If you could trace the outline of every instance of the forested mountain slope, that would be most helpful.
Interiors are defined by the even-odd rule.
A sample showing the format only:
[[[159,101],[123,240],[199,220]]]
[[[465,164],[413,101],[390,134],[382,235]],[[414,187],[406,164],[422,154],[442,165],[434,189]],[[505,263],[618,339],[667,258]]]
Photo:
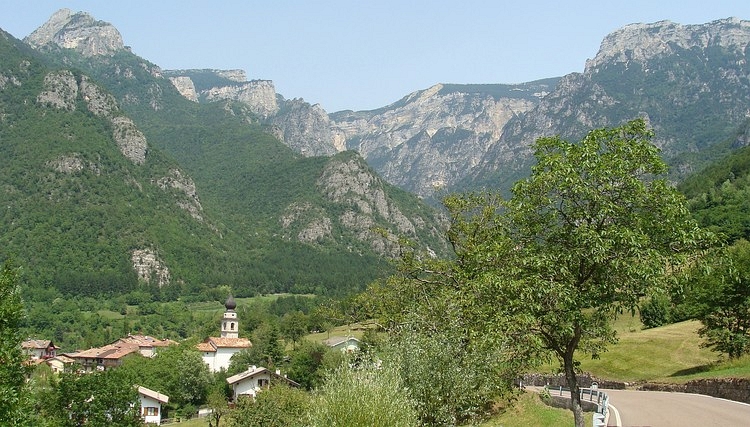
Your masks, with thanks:
[[[71,293],[124,293],[138,286],[157,286],[173,296],[219,285],[230,284],[238,295],[274,291],[344,293],[356,289],[391,270],[387,260],[398,252],[397,237],[405,237],[439,251],[442,245],[437,213],[412,196],[383,182],[359,157],[348,152],[332,158],[306,158],[291,151],[256,123],[250,123],[241,104],[229,103],[198,105],[183,98],[157,67],[132,54],[118,40],[116,31],[84,14],[63,14],[70,31],[65,49],[36,34],[36,52],[4,32],[0,52],[3,125],[0,129],[0,144],[6,164],[2,171],[4,218],[2,225],[3,257],[12,256],[26,269],[32,286],[53,286]],[[58,38],[68,30],[55,30],[43,29]],[[88,38],[112,37],[108,44]],[[108,46],[103,52],[90,46]],[[75,38],[81,28],[89,28]]]

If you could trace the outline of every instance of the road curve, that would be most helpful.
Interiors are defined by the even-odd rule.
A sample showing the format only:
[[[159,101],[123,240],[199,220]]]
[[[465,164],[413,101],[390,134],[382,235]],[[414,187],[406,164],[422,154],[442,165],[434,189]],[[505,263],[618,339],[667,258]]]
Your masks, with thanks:
[[[637,427],[708,427],[712,426],[731,427],[750,427],[750,405],[743,403],[710,397],[705,395],[671,392],[615,390],[604,390],[609,396],[609,404],[615,407],[616,411],[610,411],[608,426]],[[621,423],[617,424],[616,412],[618,413]]]

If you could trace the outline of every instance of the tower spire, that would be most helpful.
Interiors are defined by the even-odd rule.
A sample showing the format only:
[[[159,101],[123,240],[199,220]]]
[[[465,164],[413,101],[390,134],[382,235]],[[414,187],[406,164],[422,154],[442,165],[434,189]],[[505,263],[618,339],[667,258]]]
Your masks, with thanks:
[[[226,309],[223,316],[221,330],[221,338],[238,338],[239,324],[235,310],[236,306],[236,303],[231,295],[230,295],[224,304]]]

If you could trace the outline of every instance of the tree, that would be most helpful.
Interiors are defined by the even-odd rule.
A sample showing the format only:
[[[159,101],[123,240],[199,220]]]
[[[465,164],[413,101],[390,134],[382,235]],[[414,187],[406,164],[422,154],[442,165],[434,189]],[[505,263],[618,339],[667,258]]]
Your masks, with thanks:
[[[284,350],[280,342],[278,331],[274,325],[267,323],[263,323],[252,332],[252,347],[235,354],[231,357],[228,373],[232,375],[245,371],[250,365],[264,366],[271,369],[278,365],[283,361],[284,355]]]
[[[0,273],[0,424],[5,425],[23,426],[28,422],[26,409],[28,394],[26,383],[27,368],[23,364],[26,359],[21,348],[22,337],[20,333],[20,325],[23,318],[23,308],[17,287],[18,273],[10,262],[5,262]]]
[[[703,276],[697,282],[689,298],[698,312],[698,318],[702,323],[699,333],[705,340],[704,346],[727,355],[731,359],[738,358],[744,354],[750,353],[750,243],[743,238],[727,249],[727,257],[714,263],[712,274]]]
[[[608,322],[623,310],[635,310],[641,298],[659,288],[666,288],[674,278],[672,274],[712,243],[711,235],[699,229],[691,219],[683,198],[660,176],[666,172],[666,164],[660,159],[658,149],[649,142],[653,135],[641,118],[617,128],[592,130],[578,143],[571,143],[556,137],[540,138],[533,146],[536,162],[529,177],[516,183],[508,201],[493,193],[449,196],[444,200],[451,222],[448,238],[456,254],[455,260],[432,262],[408,253],[403,267],[416,290],[383,301],[399,307],[399,299],[425,300],[428,307],[420,312],[437,322],[447,301],[457,301],[459,315],[465,318],[466,338],[493,334],[509,361],[531,361],[547,353],[557,358],[572,392],[571,406],[577,426],[584,426],[577,379],[577,350],[597,358],[616,337]]]
[[[288,312],[281,318],[280,325],[283,335],[287,338],[296,346],[297,342],[308,332],[307,323],[307,316],[300,311],[296,311],[292,312]]]
[[[87,374],[75,372],[62,373],[54,388],[53,397],[48,407],[47,418],[55,418],[59,426],[98,426],[113,425],[125,427],[140,427],[142,423],[139,412],[140,407],[137,390],[129,376],[116,369],[111,370],[99,371]]]
[[[291,360],[288,373],[289,378],[293,380],[309,390],[317,386],[321,383],[323,375],[325,354],[329,351],[328,347],[320,343],[303,340],[302,344],[291,353]]]

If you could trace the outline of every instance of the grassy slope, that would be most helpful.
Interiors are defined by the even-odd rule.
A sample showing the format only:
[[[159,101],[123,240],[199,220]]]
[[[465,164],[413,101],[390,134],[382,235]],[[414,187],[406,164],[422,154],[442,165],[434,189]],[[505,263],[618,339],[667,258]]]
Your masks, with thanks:
[[[700,346],[703,341],[696,333],[701,324],[696,321],[688,321],[651,329],[643,329],[639,319],[628,315],[623,315],[614,323],[619,339],[618,343],[609,347],[596,361],[584,355],[579,356],[582,371],[591,373],[596,377],[627,382],[682,382],[697,378],[718,377],[741,377],[750,378],[750,356],[736,361],[725,361],[720,355]],[[542,373],[552,371],[558,366],[551,364],[541,368]]]
[[[573,415],[571,411],[563,409],[550,407],[543,403],[538,394],[530,392],[521,395],[513,405],[500,414],[492,418],[479,425],[482,427],[524,427],[529,426],[546,427],[550,427],[573,424]],[[585,420],[587,426],[591,426],[593,422],[592,414],[586,413]]]

